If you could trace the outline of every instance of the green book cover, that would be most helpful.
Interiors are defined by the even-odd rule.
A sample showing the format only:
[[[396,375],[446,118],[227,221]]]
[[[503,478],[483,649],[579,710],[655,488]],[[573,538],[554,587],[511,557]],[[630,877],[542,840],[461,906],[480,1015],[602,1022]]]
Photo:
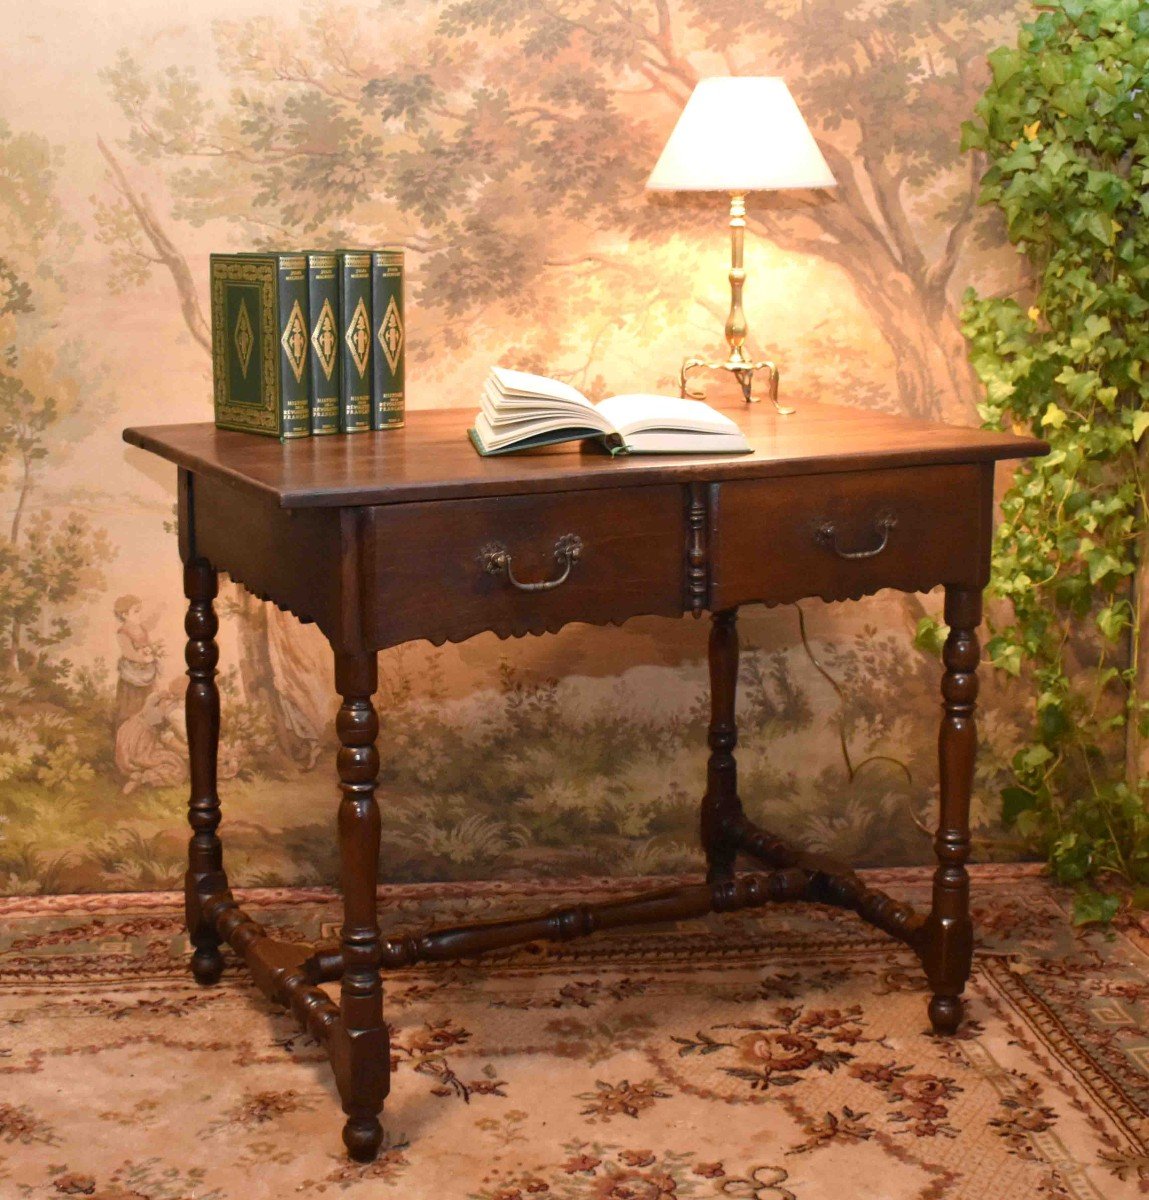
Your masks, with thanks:
[[[210,264],[214,395],[216,422],[220,427],[288,439],[309,435],[307,361],[308,353],[306,258],[300,254],[212,254]]]
[[[372,307],[375,335],[373,347],[372,429],[379,430],[403,427],[405,419],[405,333],[403,292],[404,276],[404,255],[400,248],[372,252]]]
[[[309,384],[310,429],[313,435],[338,433],[340,429],[339,278],[339,258],[334,252],[308,252],[307,259],[308,297],[308,321],[310,333]]]
[[[371,429],[372,345],[371,291],[371,252],[340,251],[338,255],[340,271],[340,393],[341,397],[340,430],[349,433],[366,431]]]

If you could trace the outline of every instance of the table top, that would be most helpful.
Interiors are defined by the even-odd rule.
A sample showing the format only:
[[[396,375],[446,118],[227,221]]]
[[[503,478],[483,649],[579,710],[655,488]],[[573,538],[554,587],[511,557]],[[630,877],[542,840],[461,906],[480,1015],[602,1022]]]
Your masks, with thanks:
[[[283,508],[336,507],[673,483],[707,482],[1030,457],[1048,453],[1048,446],[1037,438],[986,431],[787,397],[798,411],[780,417],[769,403],[713,404],[731,416],[747,435],[754,449],[751,455],[642,455],[611,457],[595,443],[573,443],[534,452],[484,458],[477,454],[466,436],[475,408],[408,410],[406,427],[400,430],[307,438],[283,443],[270,438],[219,429],[207,422],[126,428],[125,441],[191,470],[270,497]]]

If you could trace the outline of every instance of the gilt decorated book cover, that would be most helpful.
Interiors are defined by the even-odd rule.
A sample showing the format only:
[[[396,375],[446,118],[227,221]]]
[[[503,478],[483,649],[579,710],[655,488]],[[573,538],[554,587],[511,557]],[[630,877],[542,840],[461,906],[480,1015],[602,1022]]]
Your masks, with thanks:
[[[371,252],[341,251],[339,255],[340,275],[341,431],[349,433],[370,431],[371,427],[372,355],[371,278]]]
[[[403,294],[404,274],[404,254],[402,249],[386,249],[372,252],[372,304],[375,335],[373,348],[372,429],[382,430],[402,427],[405,421],[405,333]]]
[[[313,435],[339,433],[340,393],[339,312],[339,260],[335,253],[309,252],[307,256],[308,302],[308,320],[310,331],[309,366],[309,394],[310,428]]]
[[[308,398],[308,306],[306,257],[300,254],[214,254],[210,263],[214,401],[217,426],[287,439],[308,436],[310,429]]]

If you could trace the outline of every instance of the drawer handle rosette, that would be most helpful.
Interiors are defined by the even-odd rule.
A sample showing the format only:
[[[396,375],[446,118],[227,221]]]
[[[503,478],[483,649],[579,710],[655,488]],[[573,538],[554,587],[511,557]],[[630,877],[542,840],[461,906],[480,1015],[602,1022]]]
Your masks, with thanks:
[[[842,549],[837,543],[838,531],[834,523],[828,520],[819,525],[815,531],[815,538],[839,557],[848,560],[860,560],[876,557],[886,549],[892,529],[896,526],[897,520],[893,514],[886,513],[876,518],[873,528],[874,536],[878,538],[877,544],[870,548],[851,551]]]
[[[480,550],[479,559],[485,572],[494,575],[505,574],[509,581],[516,589],[527,592],[540,592],[555,589],[567,580],[575,563],[579,560],[583,547],[582,539],[574,534],[566,534],[558,537],[554,547],[554,557],[562,569],[560,575],[553,579],[534,582],[522,582],[513,574],[511,554],[502,543],[493,542],[486,545]]]

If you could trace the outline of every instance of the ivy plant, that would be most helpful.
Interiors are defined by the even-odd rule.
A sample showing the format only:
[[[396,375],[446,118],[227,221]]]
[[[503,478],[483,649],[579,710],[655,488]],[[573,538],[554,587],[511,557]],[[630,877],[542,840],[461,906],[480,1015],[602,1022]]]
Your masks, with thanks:
[[[1023,296],[985,297],[967,291],[962,319],[974,369],[986,389],[980,413],[987,428],[1027,428],[1050,442],[1051,454],[1022,465],[1005,496],[994,548],[990,593],[1010,603],[990,607],[1010,616],[991,624],[987,653],[995,668],[1033,681],[1036,700],[1031,736],[1012,759],[1013,780],[1003,793],[1003,820],[1047,854],[1057,879],[1078,884],[1077,920],[1107,920],[1118,908],[1111,883],[1126,880],[1138,901],[1149,894],[1148,781],[1126,774],[1125,740],[1132,722],[1149,734],[1149,706],[1139,697],[1135,666],[1144,631],[1134,588],[1139,539],[1147,521],[1145,457],[1138,447],[1149,425],[1149,6],[1144,0],[1053,0],[1021,28],[1017,44],[989,54],[992,81],[963,130],[963,149],[987,156],[980,201],[1000,208],[1011,240],[1030,266]]]

